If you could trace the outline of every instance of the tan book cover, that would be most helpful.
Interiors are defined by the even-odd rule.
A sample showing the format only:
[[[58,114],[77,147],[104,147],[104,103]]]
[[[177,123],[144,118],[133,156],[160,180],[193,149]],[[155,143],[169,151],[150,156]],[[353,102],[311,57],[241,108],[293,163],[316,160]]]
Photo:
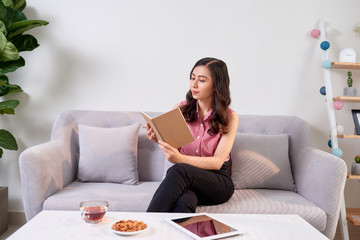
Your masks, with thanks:
[[[183,116],[181,111],[178,107],[174,109],[156,117],[152,118],[143,112],[140,112],[144,118],[149,124],[154,131],[158,140],[165,142],[169,144],[174,148],[178,148],[191,142],[195,140],[194,139]]]

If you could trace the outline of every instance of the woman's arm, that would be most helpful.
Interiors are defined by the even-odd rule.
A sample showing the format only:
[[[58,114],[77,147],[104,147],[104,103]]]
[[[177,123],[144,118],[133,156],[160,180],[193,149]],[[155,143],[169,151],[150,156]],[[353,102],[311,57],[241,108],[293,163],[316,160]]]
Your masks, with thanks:
[[[162,150],[167,160],[173,163],[185,163],[201,168],[209,170],[219,170],[223,164],[226,160],[232,148],[236,134],[238,126],[238,118],[237,113],[233,112],[229,119],[229,123],[228,127],[229,131],[227,134],[223,134],[216,149],[213,157],[201,157],[185,155],[181,154],[179,151],[168,144],[161,141],[159,141],[159,146]]]

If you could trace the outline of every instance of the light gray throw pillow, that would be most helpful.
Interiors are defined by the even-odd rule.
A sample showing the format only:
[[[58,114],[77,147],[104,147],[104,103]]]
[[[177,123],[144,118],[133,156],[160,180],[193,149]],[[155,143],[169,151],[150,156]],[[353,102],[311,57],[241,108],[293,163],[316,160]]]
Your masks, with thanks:
[[[132,125],[118,128],[104,128],[81,125],[79,123],[79,144],[80,152],[78,172],[78,179],[81,181],[106,182],[129,184],[138,184],[137,157],[138,136],[141,123],[137,123]]]
[[[237,133],[233,148],[231,152],[232,168],[232,178],[234,183],[235,189],[256,188],[286,190],[295,191],[295,185],[290,165],[289,156],[289,137],[287,134],[273,135],[247,134],[241,133]]]

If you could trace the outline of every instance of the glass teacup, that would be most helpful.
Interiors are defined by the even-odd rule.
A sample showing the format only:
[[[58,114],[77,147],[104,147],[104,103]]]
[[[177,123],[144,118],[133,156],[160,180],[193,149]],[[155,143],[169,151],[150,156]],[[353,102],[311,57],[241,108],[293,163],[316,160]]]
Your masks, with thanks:
[[[88,223],[96,223],[101,222],[103,218],[107,211],[109,205],[107,201],[99,200],[87,200],[89,201],[84,201],[80,203],[80,205],[81,217]]]

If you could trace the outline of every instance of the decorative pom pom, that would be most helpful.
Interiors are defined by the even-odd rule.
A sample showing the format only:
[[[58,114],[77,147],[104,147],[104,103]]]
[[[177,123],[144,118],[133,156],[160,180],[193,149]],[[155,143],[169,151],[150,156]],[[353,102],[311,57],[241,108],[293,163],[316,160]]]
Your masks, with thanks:
[[[332,145],[331,138],[328,142],[328,145],[331,149],[332,147]]]
[[[325,86],[323,86],[320,88],[320,92],[322,95],[326,95],[326,90]]]
[[[337,132],[339,135],[343,135],[344,133],[344,127],[341,125],[337,125]]]
[[[339,148],[335,148],[334,150],[333,148],[332,154],[340,158],[343,156],[343,151]]]
[[[313,38],[318,38],[320,35],[320,30],[316,29],[313,29],[310,34]]]
[[[320,46],[322,50],[326,50],[329,49],[330,45],[331,44],[327,41],[323,41],[320,45]]]
[[[343,103],[340,101],[335,101],[333,104],[335,110],[341,110],[343,107]]]
[[[327,69],[331,68],[332,64],[330,60],[324,60],[322,63],[323,68]]]

